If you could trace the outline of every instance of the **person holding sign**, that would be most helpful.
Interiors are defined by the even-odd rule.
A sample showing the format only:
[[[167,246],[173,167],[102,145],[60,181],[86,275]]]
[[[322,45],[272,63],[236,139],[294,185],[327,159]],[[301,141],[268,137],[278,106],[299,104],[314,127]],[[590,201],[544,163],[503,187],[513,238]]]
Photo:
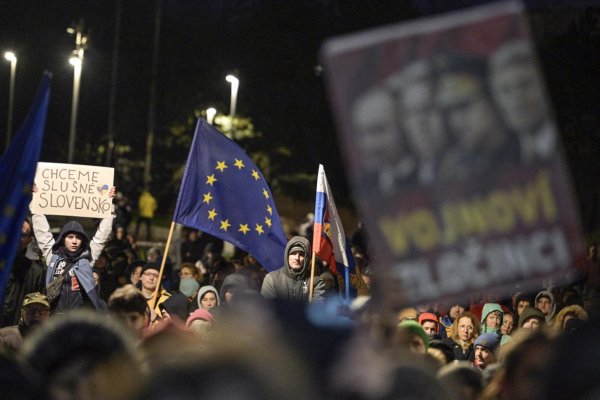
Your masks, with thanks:
[[[98,295],[98,290],[92,275],[92,267],[106,244],[112,229],[112,218],[103,218],[94,237],[90,240],[80,223],[76,221],[70,221],[64,225],[56,241],[51,232],[49,224],[45,215],[33,213],[32,217],[34,233],[48,268],[46,274],[46,292],[53,313],[62,313],[85,306],[90,306],[99,311],[102,307]],[[117,190],[113,185],[109,190],[108,197],[112,200]],[[37,192],[38,188],[34,185],[32,191]]]

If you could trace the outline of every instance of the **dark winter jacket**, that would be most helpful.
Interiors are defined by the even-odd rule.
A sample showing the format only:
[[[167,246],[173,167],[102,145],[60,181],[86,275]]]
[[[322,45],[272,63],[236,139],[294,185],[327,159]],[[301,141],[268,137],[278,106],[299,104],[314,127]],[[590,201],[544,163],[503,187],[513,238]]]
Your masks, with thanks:
[[[307,302],[309,298],[311,251],[310,242],[305,237],[299,236],[294,236],[288,243],[285,250],[284,261],[284,266],[278,270],[268,273],[265,278],[261,290],[261,295],[267,299],[274,299],[285,300],[293,302]],[[305,251],[305,257],[303,265],[301,269],[297,271],[290,268],[288,261],[290,251],[293,247],[300,245]],[[322,301],[325,293],[325,287],[323,281],[316,275],[313,282],[313,301]]]

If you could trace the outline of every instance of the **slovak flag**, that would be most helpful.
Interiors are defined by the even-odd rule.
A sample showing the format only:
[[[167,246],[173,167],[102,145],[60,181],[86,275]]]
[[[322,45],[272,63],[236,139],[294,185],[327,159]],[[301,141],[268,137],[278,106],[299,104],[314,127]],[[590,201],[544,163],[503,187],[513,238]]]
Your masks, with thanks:
[[[344,276],[345,286],[346,298],[350,298],[350,274],[355,274],[355,262],[350,249],[350,243],[346,236],[341,220],[337,211],[333,197],[326,177],[323,165],[319,165],[317,184],[315,208],[315,216],[313,236],[313,250],[317,256],[328,263],[333,273],[338,272]]]

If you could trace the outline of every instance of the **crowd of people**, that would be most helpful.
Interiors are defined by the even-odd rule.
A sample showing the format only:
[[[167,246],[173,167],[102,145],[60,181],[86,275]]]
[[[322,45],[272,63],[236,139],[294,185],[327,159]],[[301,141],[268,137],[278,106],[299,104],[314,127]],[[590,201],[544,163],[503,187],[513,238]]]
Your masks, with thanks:
[[[21,243],[5,292],[0,333],[0,386],[3,398],[96,399],[162,399],[166,398],[289,399],[512,399],[593,398],[599,389],[593,376],[599,361],[598,315],[600,295],[600,278],[597,252],[591,247],[587,275],[565,287],[548,283],[531,293],[516,289],[512,297],[496,292],[458,304],[430,304],[390,310],[370,296],[377,284],[377,266],[363,225],[351,236],[359,275],[352,283],[359,296],[344,302],[343,281],[321,261],[311,279],[311,232],[300,225],[297,232],[290,232],[281,268],[268,273],[253,256],[237,249],[231,257],[224,257],[224,241],[186,226],[167,256],[159,248],[140,249],[127,227],[118,216],[99,221],[91,238],[78,221],[68,221],[55,238],[44,215],[33,214],[23,222]],[[113,187],[109,196],[119,199]]]

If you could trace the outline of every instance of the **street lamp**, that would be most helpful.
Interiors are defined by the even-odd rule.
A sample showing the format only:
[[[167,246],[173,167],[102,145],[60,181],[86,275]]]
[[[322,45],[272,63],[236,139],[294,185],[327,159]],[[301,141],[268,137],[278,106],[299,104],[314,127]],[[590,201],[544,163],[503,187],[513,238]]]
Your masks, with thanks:
[[[8,149],[10,142],[12,131],[13,107],[14,103],[15,81],[17,59],[15,53],[10,51],[6,51],[4,55],[5,59],[11,63],[10,83],[9,94],[8,116],[7,119],[7,134],[6,149]]]
[[[238,92],[239,84],[239,79],[231,74],[226,76],[225,80],[231,84],[231,92],[230,109],[231,131],[232,139],[235,135],[235,130],[234,119],[236,111],[237,96]]]
[[[73,163],[74,152],[76,131],[78,109],[80,85],[83,60],[88,38],[83,32],[83,21],[81,21],[73,27],[68,28],[67,31],[70,34],[75,35],[76,46],[68,62],[73,66],[74,70],[73,81],[73,92],[69,137],[68,154],[68,163]]]
[[[207,120],[207,122],[212,125],[214,120],[215,114],[216,116],[217,110],[213,107],[211,107],[206,110]]]

